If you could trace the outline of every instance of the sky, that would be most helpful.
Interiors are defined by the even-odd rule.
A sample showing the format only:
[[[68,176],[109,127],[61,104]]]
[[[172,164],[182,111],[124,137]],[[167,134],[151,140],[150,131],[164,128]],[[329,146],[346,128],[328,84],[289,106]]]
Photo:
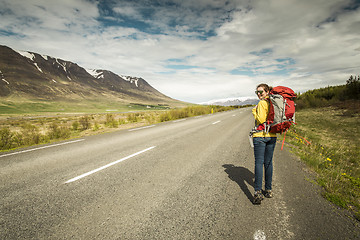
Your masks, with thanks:
[[[272,86],[287,86],[298,92],[322,87],[345,84],[350,75],[360,75],[360,0],[179,0],[6,0],[0,0],[0,45],[5,45],[17,50],[30,51],[74,62],[87,69],[100,69],[109,70],[117,74],[141,77],[158,90],[170,97],[192,103],[201,103],[216,99],[256,97],[254,91],[258,84],[266,83]]]

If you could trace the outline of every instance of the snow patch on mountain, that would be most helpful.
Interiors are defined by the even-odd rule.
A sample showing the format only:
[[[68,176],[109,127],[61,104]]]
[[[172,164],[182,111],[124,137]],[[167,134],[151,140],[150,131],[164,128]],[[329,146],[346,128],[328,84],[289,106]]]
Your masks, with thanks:
[[[217,99],[211,100],[207,102],[200,103],[200,104],[205,105],[217,105],[224,106],[249,105],[253,105],[257,104],[259,100],[257,98],[249,97],[239,97],[235,98],[231,98]]]
[[[129,83],[133,83],[137,86],[135,87],[138,87],[138,82],[139,78],[135,77],[128,76],[122,75],[120,75],[120,77],[127,81],[131,82]]]
[[[14,50],[17,52],[21,55],[31,60],[32,61],[34,61],[35,57],[35,55],[29,52],[17,50]]]
[[[5,79],[3,74],[1,70],[0,72],[1,80],[5,82],[5,83],[9,85],[10,83]]]
[[[37,68],[39,71],[43,73],[43,72],[39,66],[38,66],[36,62],[34,62],[34,64]]]
[[[85,69],[87,72],[95,78],[97,79],[102,78],[104,78],[103,71],[95,70],[97,69]]]
[[[35,61],[35,55],[32,53],[24,51],[16,50],[14,51],[18,52],[21,55],[31,60],[38,70],[42,73],[43,73],[43,72],[40,67],[39,67]]]
[[[48,56],[46,55],[40,55],[45,59],[43,60],[48,60]]]
[[[31,60],[38,70],[43,73],[42,69],[41,69],[35,61],[36,56],[33,53],[25,51],[17,50],[13,50],[15,51],[21,55]],[[56,63],[63,68],[64,72],[67,73],[66,62],[64,64],[60,63],[59,59],[55,58]],[[45,55],[40,55],[45,61],[49,60],[49,56]]]
[[[58,64],[59,65],[63,68],[64,72],[67,73],[66,63],[64,63],[64,65],[59,62],[57,58],[56,57],[56,61]]]

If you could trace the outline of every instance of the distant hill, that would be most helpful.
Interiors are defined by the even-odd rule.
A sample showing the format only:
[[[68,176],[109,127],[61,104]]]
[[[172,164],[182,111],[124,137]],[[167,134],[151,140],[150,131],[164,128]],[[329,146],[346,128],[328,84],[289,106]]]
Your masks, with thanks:
[[[38,99],[51,101],[72,100],[92,99],[120,101],[126,103],[155,104],[163,105],[184,104],[165,95],[154,88],[142,78],[127,76],[120,76],[108,70],[87,70],[75,63],[57,58],[26,51],[17,51],[5,46],[0,46],[0,98],[4,99],[15,98],[19,97],[23,99]]]
[[[257,104],[259,100],[256,98],[246,98],[240,97],[242,98],[231,98],[212,100],[207,102],[201,103],[204,105],[211,105],[228,106],[236,106],[251,105],[255,105]]]

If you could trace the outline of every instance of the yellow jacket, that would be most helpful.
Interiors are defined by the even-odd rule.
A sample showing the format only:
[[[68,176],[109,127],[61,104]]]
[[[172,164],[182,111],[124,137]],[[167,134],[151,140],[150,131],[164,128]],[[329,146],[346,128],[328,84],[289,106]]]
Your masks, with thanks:
[[[259,125],[265,122],[267,118],[269,110],[269,102],[266,100],[260,100],[256,107],[252,109],[252,112],[254,116],[256,123],[256,125]],[[263,131],[259,132],[257,132],[253,134],[253,137],[276,137],[276,133],[266,133]]]

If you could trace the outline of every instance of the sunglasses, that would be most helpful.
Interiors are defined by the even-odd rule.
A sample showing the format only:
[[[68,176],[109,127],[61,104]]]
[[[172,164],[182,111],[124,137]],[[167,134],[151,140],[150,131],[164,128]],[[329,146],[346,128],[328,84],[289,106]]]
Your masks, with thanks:
[[[263,94],[264,91],[262,90],[258,91],[255,91],[255,93],[256,95],[260,93],[261,94]]]

